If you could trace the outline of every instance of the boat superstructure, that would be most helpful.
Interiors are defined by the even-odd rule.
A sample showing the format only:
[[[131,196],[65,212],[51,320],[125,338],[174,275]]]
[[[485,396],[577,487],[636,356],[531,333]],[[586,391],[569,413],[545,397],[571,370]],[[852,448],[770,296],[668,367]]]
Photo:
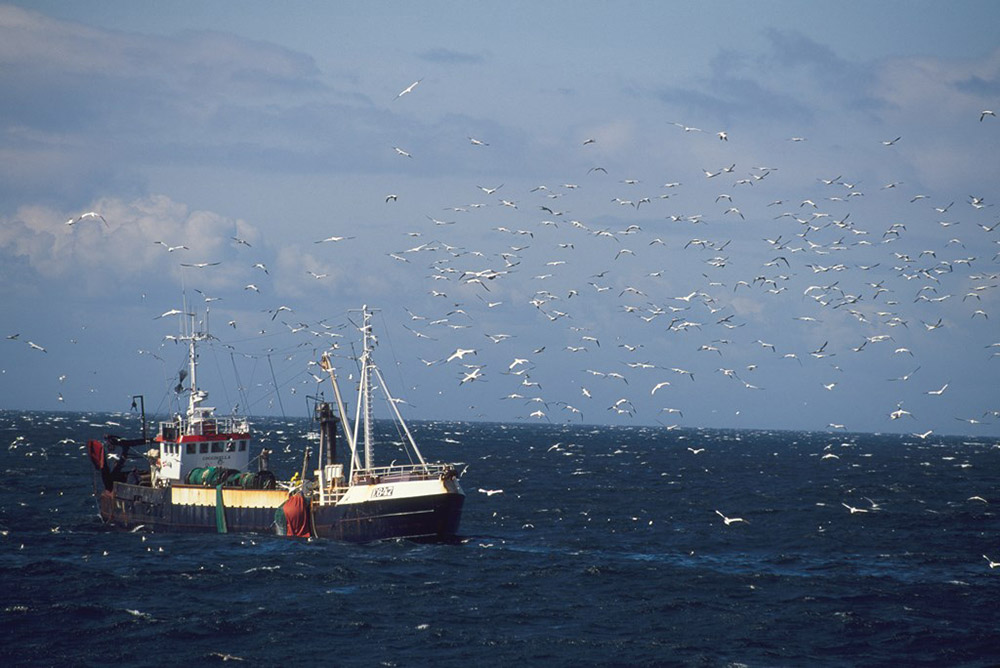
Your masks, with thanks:
[[[215,467],[245,471],[250,461],[250,426],[247,418],[239,416],[216,417],[215,408],[202,405],[209,395],[197,386],[197,343],[210,337],[207,332],[196,331],[194,317],[188,313],[190,320],[188,330],[177,339],[188,343],[188,370],[189,388],[183,388],[184,375],[182,375],[174,392],[189,394],[186,415],[176,414],[172,420],[160,422],[154,441],[158,447],[152,470],[153,486],[163,486],[185,482],[194,470]]]

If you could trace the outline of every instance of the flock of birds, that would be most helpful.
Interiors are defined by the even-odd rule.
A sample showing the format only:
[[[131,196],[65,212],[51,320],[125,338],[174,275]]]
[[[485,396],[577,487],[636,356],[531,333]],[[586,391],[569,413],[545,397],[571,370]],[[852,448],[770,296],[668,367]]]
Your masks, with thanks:
[[[802,195],[792,194],[801,177],[783,172],[783,165],[745,167],[729,160],[714,168],[676,165],[666,183],[616,172],[595,160],[576,180],[530,186],[469,184],[473,202],[441,207],[447,214],[418,214],[420,221],[397,233],[409,241],[385,249],[392,238],[357,226],[310,242],[316,249],[331,248],[329,268],[348,262],[364,241],[364,263],[398,283],[409,306],[390,316],[409,340],[400,349],[420,360],[405,396],[417,404],[426,387],[448,386],[441,375],[453,377],[456,392],[487,385],[468,405],[472,416],[490,418],[496,405],[525,420],[597,422],[638,419],[648,422],[679,418],[735,388],[788,400],[790,392],[773,386],[794,377],[812,393],[852,392],[873,381],[862,360],[849,369],[847,358],[873,356],[906,364],[907,374],[883,379],[885,425],[901,420],[920,427],[914,404],[950,393],[969,379],[928,377],[925,388],[908,390],[921,366],[919,346],[941,348],[940,329],[990,327],[988,305],[996,301],[1000,234],[992,203],[982,193],[954,199],[918,192],[904,194],[900,180],[869,188],[844,175],[815,175]],[[289,334],[295,343],[267,348],[294,358],[302,385],[322,380],[296,353],[305,345],[314,361],[322,349],[343,349],[343,331],[324,320],[293,322],[310,307],[276,304],[258,310],[264,322],[252,325],[257,335]],[[722,155],[737,143],[731,131],[710,132],[675,121],[676,142],[711,141],[722,153],[698,149],[702,155]],[[259,278],[241,286],[244,298],[261,300],[263,281],[274,280],[266,263],[244,259]],[[1000,416],[989,396],[974,412],[952,416],[974,426]],[[865,199],[900,208],[897,222],[885,222],[861,203]],[[185,257],[195,254],[183,240],[151,240],[168,254]],[[394,186],[382,204],[397,218],[408,196]],[[1000,355],[1000,339],[982,350],[983,373],[996,375],[993,359]],[[390,148],[408,163],[400,169],[419,171],[419,155],[398,145]],[[113,230],[101,212],[91,211],[67,220],[67,227],[94,220]],[[210,271],[222,262],[212,259],[179,262],[190,271]],[[600,139],[586,137],[572,151],[583,158],[600,147]],[[463,134],[474,151],[496,151],[496,143]],[[336,269],[302,269],[317,282],[329,279]],[[231,237],[234,253],[254,253],[247,239]],[[736,415],[755,406],[754,399],[729,400]],[[907,140],[899,135],[881,142],[885,151],[897,151]],[[924,439],[948,425],[924,425],[914,435]],[[777,154],[808,144],[806,137],[794,136]],[[395,100],[419,93],[419,79],[400,91]],[[847,418],[814,427],[851,429]],[[173,307],[151,317],[164,318],[183,313]],[[383,244],[383,260],[369,252],[373,244]],[[990,109],[981,111],[980,123],[996,116]],[[692,202],[709,187],[715,196]],[[46,353],[44,346],[28,340],[28,347]],[[206,304],[223,299],[201,293]]]

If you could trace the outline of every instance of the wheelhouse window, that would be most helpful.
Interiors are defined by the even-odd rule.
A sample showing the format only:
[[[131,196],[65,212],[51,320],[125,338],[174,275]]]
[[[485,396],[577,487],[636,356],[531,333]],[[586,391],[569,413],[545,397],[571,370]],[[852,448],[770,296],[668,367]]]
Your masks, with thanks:
[[[199,444],[199,453],[204,454],[208,453],[208,444],[207,442],[203,442]]]
[[[242,452],[246,451],[247,447],[247,441],[242,439],[239,443],[239,451]]]
[[[187,444],[186,445],[186,450],[187,454],[191,455],[196,454],[197,450],[197,445],[194,443],[189,443]]]

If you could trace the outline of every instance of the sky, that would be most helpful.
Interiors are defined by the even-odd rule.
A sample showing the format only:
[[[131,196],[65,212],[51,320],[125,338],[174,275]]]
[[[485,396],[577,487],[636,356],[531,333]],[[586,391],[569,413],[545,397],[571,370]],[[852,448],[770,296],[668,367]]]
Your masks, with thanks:
[[[310,396],[332,396],[315,363],[328,351],[347,386],[356,379],[359,307],[375,308],[376,359],[406,418],[431,419],[996,436],[1000,434],[1000,193],[1000,117],[1000,65],[1000,5],[994,2],[684,3],[647,2],[371,3],[268,2],[39,2],[0,5],[0,409],[127,411],[133,394],[143,394],[149,413],[168,414],[187,400],[174,390],[186,359],[177,310],[193,312],[214,337],[199,349],[199,383],[221,413],[305,416]]]

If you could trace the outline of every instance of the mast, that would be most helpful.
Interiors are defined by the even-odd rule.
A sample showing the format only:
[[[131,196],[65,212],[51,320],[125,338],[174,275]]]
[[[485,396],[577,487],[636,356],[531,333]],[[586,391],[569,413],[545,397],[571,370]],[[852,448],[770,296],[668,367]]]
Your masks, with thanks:
[[[195,331],[195,314],[192,313],[188,314],[190,320],[190,331],[187,337],[189,345],[189,366],[190,388],[188,416],[193,417],[200,406],[200,403],[208,396],[197,388],[197,354],[196,345],[197,341],[207,338],[205,333]]]
[[[190,388],[189,399],[188,416],[192,417],[197,407],[197,382],[196,377],[197,363],[196,342],[194,332],[195,325],[194,320],[195,315],[191,314],[190,319],[189,350],[189,368]]]
[[[364,416],[364,441],[365,469],[369,471],[372,467],[372,448],[373,444],[372,423],[373,408],[372,403],[372,364],[371,357],[372,349],[371,324],[370,326],[371,314],[367,309],[367,305],[363,305],[363,323],[362,327],[363,337],[362,371],[361,388]]]

